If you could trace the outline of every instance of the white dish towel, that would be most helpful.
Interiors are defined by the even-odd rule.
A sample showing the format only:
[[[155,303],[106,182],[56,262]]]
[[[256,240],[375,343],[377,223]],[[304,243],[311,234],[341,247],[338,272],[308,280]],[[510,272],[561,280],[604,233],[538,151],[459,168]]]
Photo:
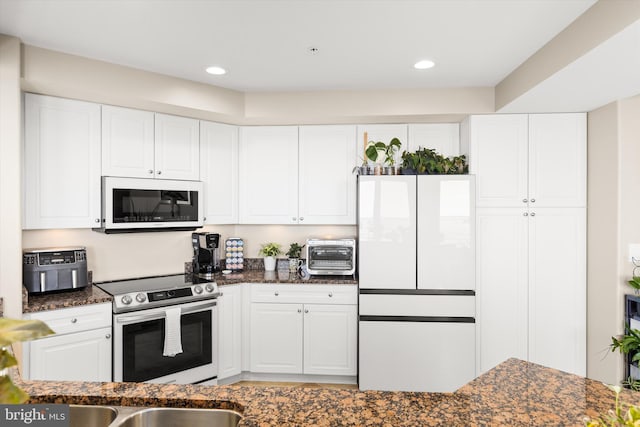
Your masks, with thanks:
[[[181,327],[180,323],[181,315],[181,309],[178,305],[178,307],[167,308],[165,314],[165,335],[163,356],[173,357],[183,352],[181,338]]]

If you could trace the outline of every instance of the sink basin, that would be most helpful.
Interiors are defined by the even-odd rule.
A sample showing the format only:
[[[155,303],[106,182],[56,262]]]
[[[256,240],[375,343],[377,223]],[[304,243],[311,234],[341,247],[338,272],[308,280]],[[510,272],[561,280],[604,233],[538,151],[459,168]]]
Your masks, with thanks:
[[[113,422],[118,414],[117,410],[111,407],[101,406],[70,405],[69,408],[70,427],[85,427],[89,426],[94,427],[107,427]]]
[[[180,427],[184,426],[193,427],[236,427],[241,419],[241,415],[236,412],[228,410],[213,409],[169,408],[150,408],[137,411],[127,417],[117,424],[117,427]]]

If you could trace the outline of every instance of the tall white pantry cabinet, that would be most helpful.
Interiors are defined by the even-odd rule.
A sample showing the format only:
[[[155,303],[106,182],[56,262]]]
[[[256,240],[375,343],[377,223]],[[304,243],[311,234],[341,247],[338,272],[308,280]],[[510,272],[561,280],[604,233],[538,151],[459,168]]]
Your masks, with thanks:
[[[468,138],[470,149],[470,173],[476,175],[477,283],[477,373],[483,373],[511,356],[579,375],[586,375],[586,115],[581,113],[566,114],[498,115],[472,116],[462,124],[462,138]]]

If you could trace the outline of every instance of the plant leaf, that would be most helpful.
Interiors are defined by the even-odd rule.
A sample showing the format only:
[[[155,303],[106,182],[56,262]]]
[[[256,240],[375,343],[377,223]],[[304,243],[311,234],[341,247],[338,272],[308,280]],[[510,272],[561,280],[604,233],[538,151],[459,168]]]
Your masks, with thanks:
[[[20,404],[25,402],[29,399],[29,395],[22,390],[18,387],[14,385],[9,377],[5,375],[6,376],[0,376],[0,404]]]
[[[0,369],[4,369],[12,366],[16,366],[18,364],[16,359],[15,358],[8,350],[4,349],[0,349]]]
[[[4,318],[0,318],[0,347],[5,347],[15,342],[30,340],[53,334],[55,333],[43,322],[38,320],[27,320]]]

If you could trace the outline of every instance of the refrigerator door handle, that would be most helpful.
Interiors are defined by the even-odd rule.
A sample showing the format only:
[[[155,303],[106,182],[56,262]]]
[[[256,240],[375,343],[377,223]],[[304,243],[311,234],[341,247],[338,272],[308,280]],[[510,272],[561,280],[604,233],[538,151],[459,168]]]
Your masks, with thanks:
[[[400,316],[378,315],[360,315],[359,318],[360,321],[393,322],[421,322],[444,323],[475,323],[475,317],[461,317],[439,316]]]

